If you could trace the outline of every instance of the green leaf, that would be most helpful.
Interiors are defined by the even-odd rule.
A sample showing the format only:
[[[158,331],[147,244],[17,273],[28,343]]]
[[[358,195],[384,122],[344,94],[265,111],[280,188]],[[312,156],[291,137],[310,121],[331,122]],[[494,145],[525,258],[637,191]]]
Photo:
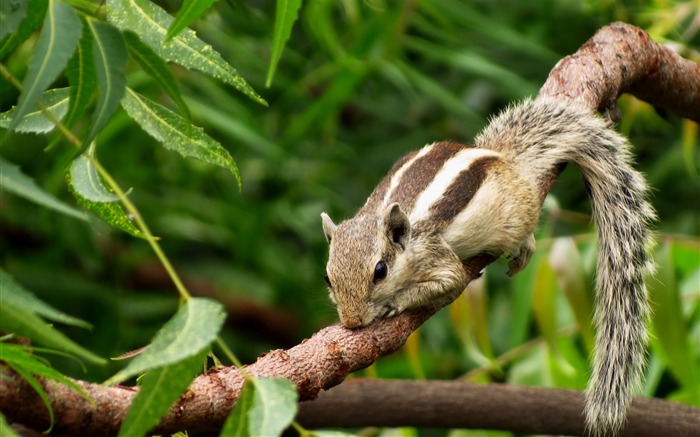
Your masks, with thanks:
[[[138,238],[146,238],[144,234],[134,225],[118,202],[115,201],[119,198],[105,188],[91,161],[83,154],[74,160],[66,174],[69,189],[76,199],[78,205],[94,213],[105,222]],[[91,148],[85,153],[92,154],[95,148]]]
[[[276,70],[278,62],[280,58],[285,45],[291,34],[292,28],[298,17],[298,12],[301,5],[301,0],[277,0],[273,40],[271,59],[267,75],[265,87],[270,86]]]
[[[8,423],[6,419],[2,413],[0,413],[0,435],[4,437],[21,437],[15,431]]]
[[[160,56],[167,61],[174,62],[188,69],[197,70],[233,86],[245,95],[263,105],[268,105],[227,62],[209,45],[200,40],[192,30],[186,29],[169,41],[165,41],[167,30],[173,21],[173,17],[167,14],[162,8],[146,0],[107,0],[107,12],[108,20],[118,28],[122,30],[129,30],[135,33]]]
[[[9,367],[11,368],[34,389],[47,409],[50,423],[49,427],[46,431],[47,433],[51,431],[54,421],[54,414],[51,403],[47,394],[37,379],[27,370],[21,366],[15,366],[8,362]],[[0,377],[5,377],[1,373]]]
[[[672,243],[664,243],[656,252],[654,258],[657,265],[657,271],[653,279],[647,281],[653,310],[652,315],[653,324],[658,344],[663,351],[671,371],[686,388],[692,391],[697,390],[700,370],[694,361],[691,354],[694,339],[689,338],[685,318],[683,312],[680,291],[677,281],[675,268],[672,257]]]
[[[3,59],[21,43],[31,36],[41,25],[45,17],[48,6],[48,0],[29,0],[27,9],[28,13],[26,17],[21,23],[17,31],[4,38],[0,44],[0,59]]]
[[[5,0],[0,3],[0,39],[4,38],[18,29],[21,23],[25,18],[27,14],[28,2],[24,0]]]
[[[130,437],[139,437],[143,436],[158,423],[159,419],[167,413],[172,405],[189,385],[194,378],[201,370],[208,351],[204,349],[199,353],[178,362],[148,372],[139,380],[140,384],[139,392],[133,400],[126,417],[119,431],[119,436]]]
[[[97,79],[95,69],[95,63],[93,53],[93,40],[92,33],[87,25],[83,27],[82,35],[75,53],[69,62],[66,69],[66,75],[70,86],[70,101],[68,114],[64,123],[67,127],[71,127],[80,116],[84,113],[90,102],[91,97],[97,86]]]
[[[81,33],[81,22],[74,10],[70,7],[57,1],[52,1],[45,18],[42,31],[34,50],[34,54],[28,65],[28,71],[23,83],[23,90],[19,99],[15,116],[8,127],[10,130],[15,128],[26,114],[35,107],[42,93],[55,79],[65,66],[74,51]]]
[[[536,268],[534,282],[533,308],[535,317],[540,332],[546,340],[548,345],[553,353],[557,354],[557,322],[556,299],[557,293],[556,278],[552,269],[545,259],[543,262],[537,263]]]
[[[93,46],[93,55],[95,63],[95,70],[98,83],[98,99],[90,131],[83,143],[83,149],[88,146],[107,122],[117,108],[126,88],[126,77],[123,70],[128,59],[128,55],[122,34],[117,29],[107,23],[89,20],[88,24],[94,37]]]
[[[24,310],[3,300],[3,305],[0,306],[0,330],[17,334],[31,339],[36,342],[59,350],[97,364],[104,364],[105,360],[101,358],[69,339],[63,334],[51,326],[45,323],[42,319],[32,312]]]
[[[135,120],[144,130],[160,142],[164,147],[177,152],[186,157],[191,157],[202,161],[206,163],[228,168],[236,179],[240,190],[241,183],[239,171],[233,159],[227,150],[219,143],[204,133],[201,128],[193,126],[180,116],[166,108],[127,88],[127,92],[122,101],[122,105],[131,118]]]
[[[166,40],[170,40],[184,29],[190,24],[197,19],[218,0],[184,0],[178,13],[169,28],[166,36]]]
[[[90,329],[93,327],[89,323],[66,314],[50,306],[36,297],[35,295],[14,281],[11,275],[0,268],[0,302],[8,303],[20,309],[35,313],[48,319],[74,326],[82,327],[86,329]]]
[[[253,404],[255,388],[254,383],[250,380],[246,380],[232,411],[226,421],[219,436],[222,437],[247,437],[251,436],[249,428],[249,413]]]
[[[593,314],[593,294],[590,288],[590,282],[585,274],[583,262],[572,237],[555,239],[549,257],[549,261],[556,274],[560,286],[564,291],[577,323],[579,331],[589,353],[593,353],[595,341],[593,328],[591,324],[591,314]]]
[[[192,298],[185,303],[174,317],[165,324],[152,340],[151,344],[128,365],[104,383],[109,385],[121,382],[128,378],[150,370],[169,365],[198,354],[203,350],[207,349],[222,327],[226,316],[223,306],[219,303],[205,298]]]
[[[94,202],[102,203],[115,202],[119,200],[118,196],[109,191],[103,184],[101,179],[95,167],[88,157],[94,157],[94,143],[88,152],[89,156],[82,154],[74,160],[69,167],[70,183],[73,189],[84,199]]]
[[[41,109],[26,113],[16,126],[14,131],[29,133],[47,133],[52,131],[56,126],[54,122],[44,115],[44,111],[49,111],[56,120],[62,120],[68,111],[69,95],[70,93],[69,88],[60,88],[44,91],[41,95],[41,100],[44,110]],[[4,128],[8,128],[17,111],[16,107],[0,114],[0,127]]]
[[[131,55],[143,68],[163,89],[175,102],[183,117],[189,121],[191,119],[189,110],[183,98],[179,87],[174,76],[163,59],[148,46],[145,44],[132,32],[127,31],[124,34],[128,49]]]
[[[33,179],[22,173],[19,167],[7,161],[0,157],[0,188],[6,191],[22,197],[35,203],[81,220],[87,220],[86,214],[64,203],[38,186]]]
[[[279,436],[289,425],[296,415],[298,404],[298,396],[295,385],[288,379],[282,378],[254,378],[254,384],[255,388],[253,405],[249,412],[249,429],[252,436]]]
[[[69,387],[77,392],[86,399],[91,400],[86,391],[74,381],[48,365],[41,359],[36,356],[31,354],[27,347],[20,345],[0,342],[0,360],[9,364],[14,368],[20,367],[32,374],[57,381]]]

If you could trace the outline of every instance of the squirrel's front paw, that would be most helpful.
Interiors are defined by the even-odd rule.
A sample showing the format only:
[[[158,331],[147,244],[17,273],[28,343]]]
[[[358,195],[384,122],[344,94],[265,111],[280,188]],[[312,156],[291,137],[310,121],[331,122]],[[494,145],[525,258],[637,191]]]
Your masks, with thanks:
[[[534,235],[530,234],[520,247],[518,254],[512,254],[512,258],[509,263],[509,269],[507,273],[508,276],[512,276],[516,274],[526,267],[531,258],[536,246]]]

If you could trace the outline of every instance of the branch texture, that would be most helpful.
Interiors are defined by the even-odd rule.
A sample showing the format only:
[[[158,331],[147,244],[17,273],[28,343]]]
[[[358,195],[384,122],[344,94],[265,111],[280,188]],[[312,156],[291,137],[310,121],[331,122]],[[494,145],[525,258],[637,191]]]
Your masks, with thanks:
[[[571,390],[492,384],[483,385],[460,381],[395,381],[357,378],[320,394],[318,399],[300,404],[300,411],[297,419],[303,425],[311,428],[381,426],[408,426],[438,428],[457,428],[503,430],[524,434],[580,435],[584,430],[584,420],[582,414],[584,399],[583,393]],[[663,435],[686,437],[699,436],[700,409],[656,399],[636,398],[631,404],[627,424],[620,437],[654,437]]]
[[[614,23],[602,29],[576,53],[561,60],[552,71],[540,94],[567,100],[579,100],[592,109],[611,110],[618,95],[627,92],[684,117],[700,121],[700,66],[651,41],[648,35],[636,27],[620,23]],[[351,331],[336,325],[324,329],[291,349],[271,351],[246,368],[252,375],[287,377],[297,385],[301,400],[316,399],[321,392],[341,383],[347,375],[368,366],[380,357],[398,350],[412,332],[440,308],[429,308],[405,313],[391,319],[380,320],[366,328]],[[489,411],[500,411],[508,416],[515,431],[528,432],[578,434],[582,426],[582,398],[580,394],[551,389],[526,389],[493,385],[463,389],[432,382],[408,387],[384,385],[373,399],[385,400],[394,393],[396,403],[411,411],[411,406],[424,408],[423,413],[404,413],[402,424],[418,424],[421,415],[444,418],[446,407],[440,408],[439,396],[456,399],[465,406],[464,414],[476,419],[473,426],[503,429],[498,420],[485,415]],[[55,411],[54,433],[73,435],[115,435],[138,388],[104,386],[78,382],[93,398],[95,404],[90,404],[65,386],[49,381],[43,381]],[[220,428],[239,395],[244,379],[236,368],[223,367],[196,378],[154,432],[165,434],[187,429],[191,435]],[[5,369],[0,380],[0,409],[11,422],[19,422],[40,430],[48,428],[46,409],[37,395],[26,383]],[[688,420],[698,422],[698,410],[657,400],[641,400],[633,402],[628,435],[648,435],[649,420],[656,420],[670,426]],[[319,402],[303,405],[301,418],[308,426],[332,424],[312,420],[333,419],[332,425],[341,425],[338,408],[332,414],[320,412],[334,399],[333,393],[349,398],[362,396],[363,383],[353,383],[324,394]],[[485,266],[494,261],[493,256],[479,256],[468,261],[464,266],[470,279],[474,279]],[[561,168],[552,172],[551,177],[541,183],[542,200],[560,173]],[[429,398],[422,390],[429,390],[435,405],[428,405],[420,400]],[[398,414],[390,402],[383,402],[383,406]],[[657,435],[692,435],[660,431]],[[517,427],[514,416],[522,416]],[[471,426],[465,421],[454,426]],[[452,426],[454,422],[444,422],[441,426]],[[365,417],[371,417],[371,411],[365,410]],[[341,390],[355,390],[352,395]],[[394,391],[398,387],[409,391]],[[381,422],[396,425],[400,422]]]

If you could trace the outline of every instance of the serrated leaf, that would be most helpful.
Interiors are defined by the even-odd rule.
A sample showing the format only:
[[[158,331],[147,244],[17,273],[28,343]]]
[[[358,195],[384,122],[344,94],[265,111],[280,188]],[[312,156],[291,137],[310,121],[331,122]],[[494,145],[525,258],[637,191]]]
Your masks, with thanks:
[[[71,127],[80,116],[84,113],[97,86],[97,80],[93,52],[93,38],[89,26],[84,26],[80,40],[75,53],[68,63],[66,70],[66,75],[70,86],[70,101],[68,114],[64,123],[67,127]]]
[[[74,355],[79,358],[98,364],[104,364],[106,361],[71,340],[59,331],[47,324],[38,316],[32,312],[27,311],[17,307],[7,302],[4,302],[0,307],[0,330],[7,332],[14,333],[31,339],[36,342],[55,349]]]
[[[39,109],[35,111],[29,112],[23,116],[14,129],[18,132],[31,133],[47,133],[51,131],[56,127],[55,123],[44,115],[44,110],[50,112],[56,120],[62,120],[68,111],[69,95],[70,93],[69,88],[60,88],[44,91],[41,95],[41,102],[43,109]],[[4,128],[8,128],[17,111],[16,107],[0,114],[0,127]]]
[[[93,202],[104,203],[115,202],[119,200],[118,196],[109,191],[103,184],[95,167],[85,153],[73,160],[69,168],[69,181],[74,191],[86,200]],[[87,153],[92,157],[94,152],[94,144]]]
[[[180,116],[166,108],[127,88],[126,94],[122,100],[122,105],[131,118],[135,120],[145,131],[155,138],[164,146],[179,153],[183,156],[195,158],[209,164],[217,165],[229,169],[236,179],[240,190],[241,183],[239,171],[232,157],[222,145],[204,133],[201,128],[193,126]]]
[[[202,364],[209,350],[205,349],[199,353],[176,363],[150,371],[140,378],[140,388],[129,409],[126,417],[119,431],[119,436],[130,437],[139,437],[143,436],[158,423],[161,417],[167,413],[172,405],[189,385],[194,378],[202,370]]]
[[[104,383],[109,385],[121,382],[131,377],[147,371],[169,365],[198,354],[203,350],[207,349],[222,327],[226,316],[223,306],[219,303],[212,300],[201,298],[192,298],[185,303],[174,317],[165,324],[155,336],[147,349],[139,355],[128,365]]]
[[[173,17],[155,4],[145,0],[107,0],[107,12],[108,20],[119,29],[133,31],[160,56],[167,61],[174,62],[186,68],[199,71],[233,86],[245,95],[263,105],[268,105],[248,84],[237,72],[234,68],[223,59],[220,54],[209,45],[200,40],[192,30],[186,29],[169,41],[165,41],[167,30],[173,22]]]
[[[0,3],[0,39],[4,38],[17,30],[27,14],[28,6],[28,2],[25,0],[5,0]]]
[[[20,95],[15,115],[7,129],[13,130],[25,115],[35,107],[42,93],[55,79],[65,66],[75,49],[79,39],[82,25],[76,13],[71,7],[57,1],[52,1],[45,17],[41,34],[34,50],[34,54],[28,65],[28,70],[22,85],[23,90]]]
[[[290,380],[283,378],[254,378],[255,387],[253,404],[249,411],[249,431],[252,436],[279,436],[289,425],[296,415],[298,404],[298,394],[295,386]]]
[[[184,0],[181,7],[169,28],[166,36],[166,40],[169,40],[178,34],[190,24],[198,18],[218,0]]]
[[[21,43],[25,41],[30,36],[39,28],[45,17],[48,6],[48,0],[29,0],[27,8],[28,12],[26,18],[21,22],[17,31],[4,38],[0,44],[0,59],[4,58]]]
[[[249,413],[254,401],[254,385],[251,380],[246,380],[240,394],[232,411],[228,417],[218,437],[247,437],[251,436],[249,429]]]
[[[276,70],[277,65],[285,45],[291,34],[292,28],[298,17],[298,12],[301,5],[301,0],[277,0],[272,51],[265,87],[270,86]]]
[[[0,188],[6,191],[22,197],[35,203],[81,220],[87,220],[85,213],[74,208],[62,202],[57,198],[41,189],[32,179],[20,171],[19,167],[7,161],[0,157]]]
[[[54,369],[38,358],[30,353],[25,346],[0,342],[0,360],[12,365],[13,368],[20,367],[32,374],[57,381],[69,387],[77,392],[84,398],[89,400],[90,398],[83,388],[78,385],[71,379]]]
[[[71,165],[66,174],[69,189],[76,199],[79,206],[92,212],[105,222],[136,237],[145,239],[146,237],[134,224],[118,202],[106,199],[118,198],[104,187],[94,167],[85,156],[81,154]],[[90,198],[101,199],[92,201]]]
[[[107,122],[117,108],[126,88],[126,77],[123,70],[128,59],[128,54],[121,32],[107,23],[89,20],[88,24],[93,34],[93,55],[98,88],[98,99],[94,114],[90,131],[83,143],[84,148],[88,146]]]
[[[187,121],[191,120],[189,109],[184,101],[179,87],[174,76],[163,59],[148,46],[145,44],[132,32],[126,31],[124,35],[127,47],[131,55],[143,68],[150,76],[154,78],[164,91],[171,97],[178,107],[182,115]]]
[[[19,284],[15,282],[11,275],[0,268],[0,302],[4,303],[8,303],[18,308],[35,313],[50,320],[84,328],[89,330],[93,326],[84,321],[71,316],[60,311],[52,307],[39,299],[32,293],[24,288]]]

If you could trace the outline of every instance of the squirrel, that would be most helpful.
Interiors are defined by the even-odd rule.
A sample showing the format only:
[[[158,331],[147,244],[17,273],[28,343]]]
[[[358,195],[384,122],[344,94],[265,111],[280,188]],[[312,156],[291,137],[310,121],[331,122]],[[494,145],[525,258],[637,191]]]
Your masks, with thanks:
[[[321,213],[323,230],[330,247],[325,277],[331,300],[336,306],[342,325],[348,328],[364,327],[376,319],[397,315],[406,309],[443,304],[465,289],[468,280],[462,262],[478,254],[506,255],[510,259],[508,275],[514,275],[527,265],[535,247],[533,232],[539,220],[541,180],[556,166],[571,161],[579,167],[592,201],[593,214],[598,232],[598,253],[594,319],[597,332],[591,375],[586,393],[585,416],[587,433],[593,436],[616,436],[623,426],[632,391],[641,379],[645,365],[646,323],[649,314],[644,277],[655,269],[648,254],[653,244],[649,225],[657,217],[647,200],[648,189],[642,175],[633,169],[629,142],[613,130],[606,121],[578,103],[543,97],[525,100],[504,110],[476,137],[474,147],[445,141],[433,143],[400,158],[354,217],[336,225],[326,213]]]

